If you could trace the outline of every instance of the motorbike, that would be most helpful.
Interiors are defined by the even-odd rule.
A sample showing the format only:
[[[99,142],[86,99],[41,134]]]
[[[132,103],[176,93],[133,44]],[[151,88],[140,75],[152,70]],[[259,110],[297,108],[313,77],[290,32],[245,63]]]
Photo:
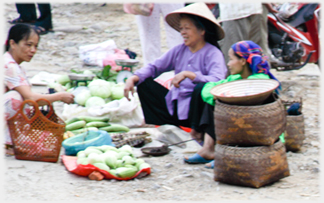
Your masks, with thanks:
[[[302,68],[308,63],[319,63],[320,54],[319,27],[320,22],[319,20],[320,4],[310,4],[297,3],[293,4],[287,5],[284,4],[278,9],[279,13],[268,13],[268,43],[275,60],[271,60],[271,67],[281,71],[290,70],[296,70]]]
[[[320,42],[319,38],[320,22],[320,4],[290,3],[284,3],[275,8],[280,12],[276,13],[268,13],[268,45],[271,50],[272,55],[270,60],[271,68],[274,68],[280,71],[291,70],[296,70],[302,68],[308,63],[314,63],[319,64],[320,52]],[[218,4],[207,4],[207,5],[217,19],[219,16],[219,9]]]

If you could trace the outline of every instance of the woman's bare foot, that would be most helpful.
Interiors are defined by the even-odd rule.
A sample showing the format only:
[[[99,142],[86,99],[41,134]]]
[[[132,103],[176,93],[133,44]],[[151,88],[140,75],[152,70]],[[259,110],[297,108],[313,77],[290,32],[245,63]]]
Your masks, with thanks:
[[[208,160],[214,159],[215,155],[215,140],[213,140],[211,136],[209,136],[206,132],[204,138],[204,143],[202,147],[197,153],[198,154],[202,157]],[[188,159],[188,157],[185,157],[185,159]]]

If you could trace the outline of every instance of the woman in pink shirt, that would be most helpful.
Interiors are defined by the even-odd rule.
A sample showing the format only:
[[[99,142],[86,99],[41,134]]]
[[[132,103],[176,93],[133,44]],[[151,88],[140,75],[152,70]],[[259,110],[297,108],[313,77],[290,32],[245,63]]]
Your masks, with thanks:
[[[25,70],[19,65],[24,61],[29,62],[32,58],[36,52],[39,40],[39,35],[35,29],[31,26],[27,24],[16,24],[10,28],[8,36],[6,43],[6,51],[3,56],[4,58],[4,65],[5,70],[4,79],[5,96],[4,94],[5,119],[7,120],[14,116],[17,111],[20,107],[20,105],[24,100],[28,99],[36,101],[41,98],[47,99],[49,102],[60,101],[67,103],[73,103],[74,99],[73,94],[65,92],[61,92],[53,94],[43,94],[32,92],[30,83],[28,81]],[[12,144],[7,126],[6,127],[6,136],[5,143],[7,147],[10,147]]]

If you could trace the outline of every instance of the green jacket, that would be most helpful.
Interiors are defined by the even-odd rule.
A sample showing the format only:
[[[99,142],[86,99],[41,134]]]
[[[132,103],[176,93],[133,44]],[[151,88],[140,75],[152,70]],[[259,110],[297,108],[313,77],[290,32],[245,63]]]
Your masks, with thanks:
[[[210,93],[210,91],[214,86],[225,83],[242,79],[241,75],[239,74],[234,74],[236,75],[231,75],[224,79],[217,82],[209,82],[205,84],[202,90],[201,94],[203,101],[209,104],[214,106],[215,104],[214,96]],[[247,79],[270,79],[269,75],[262,73],[257,73],[259,74],[254,74],[249,76]]]

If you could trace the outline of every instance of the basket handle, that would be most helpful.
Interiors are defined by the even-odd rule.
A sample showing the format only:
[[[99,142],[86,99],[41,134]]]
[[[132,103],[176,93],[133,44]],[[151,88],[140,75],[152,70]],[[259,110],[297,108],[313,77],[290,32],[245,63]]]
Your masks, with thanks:
[[[49,111],[45,117],[48,118],[54,113],[54,110],[52,104],[46,99],[43,98],[36,100],[37,105],[39,102],[44,102],[48,104],[44,105],[41,106],[48,106],[50,110]]]
[[[16,115],[15,116],[19,114],[17,113],[20,113],[28,123],[32,123],[39,115],[41,113],[39,109],[38,105],[35,101],[31,100],[24,100],[21,105],[19,110],[18,110]],[[24,111],[24,108],[26,104],[27,104],[34,107],[35,111],[35,114],[30,118],[28,118]]]

